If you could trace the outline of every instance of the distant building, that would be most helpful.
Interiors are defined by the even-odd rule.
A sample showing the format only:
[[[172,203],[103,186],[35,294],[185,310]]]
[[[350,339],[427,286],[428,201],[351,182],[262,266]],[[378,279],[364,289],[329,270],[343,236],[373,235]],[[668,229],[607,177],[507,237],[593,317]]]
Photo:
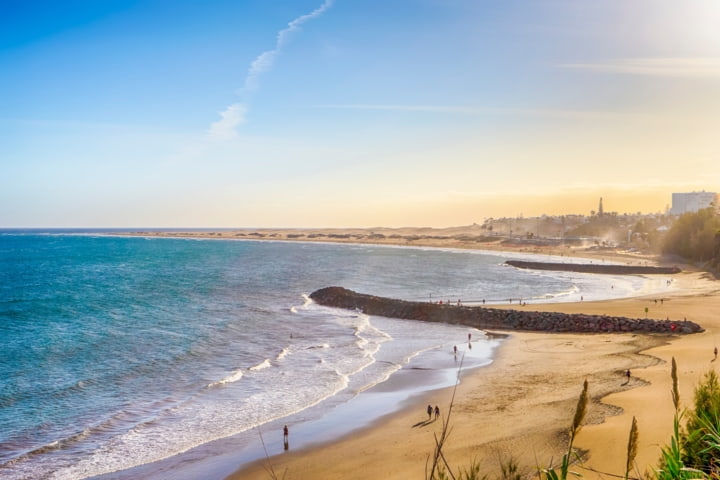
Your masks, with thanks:
[[[679,215],[685,213],[698,211],[716,204],[717,198],[717,193],[713,192],[709,192],[701,191],[703,192],[672,193],[672,206],[670,210],[670,214]]]

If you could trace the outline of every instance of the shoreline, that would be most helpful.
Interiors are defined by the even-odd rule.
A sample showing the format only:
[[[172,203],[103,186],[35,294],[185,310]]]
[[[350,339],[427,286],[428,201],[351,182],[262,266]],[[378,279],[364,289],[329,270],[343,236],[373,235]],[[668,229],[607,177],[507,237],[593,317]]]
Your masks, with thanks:
[[[559,459],[566,449],[565,431],[571,422],[582,381],[587,378],[593,387],[590,412],[587,422],[601,422],[606,417],[617,413],[615,407],[602,404],[603,397],[618,390],[615,386],[622,381],[622,368],[659,363],[658,359],[641,353],[645,349],[663,345],[668,341],[664,336],[636,336],[613,344],[612,354],[624,360],[614,369],[596,362],[593,372],[577,367],[560,375],[552,374],[565,364],[565,358],[575,350],[586,348],[583,334],[554,334],[552,349],[556,349],[556,358],[544,363],[536,361],[540,351],[548,348],[547,335],[528,332],[512,332],[499,348],[491,365],[469,372],[457,387],[450,423],[453,430],[445,449],[446,458],[456,468],[468,468],[474,460],[479,464],[483,473],[493,474],[499,471],[499,457],[515,459],[529,473],[537,460],[545,467],[552,458]],[[246,465],[230,476],[227,480],[266,479],[269,464],[288,479],[317,478],[386,478],[390,479],[425,478],[425,463],[434,446],[434,435],[441,431],[441,421],[425,425],[425,405],[439,403],[442,411],[448,411],[454,388],[448,388],[419,395],[409,400],[401,410],[381,417],[365,426],[334,440],[319,441],[316,445],[258,460]],[[610,342],[612,335],[600,334],[602,341]]]
[[[176,480],[194,480],[198,478],[223,479],[233,475],[239,468],[244,469],[263,461],[265,454],[278,455],[311,451],[327,441],[334,441],[352,436],[355,432],[381,423],[411,405],[419,397],[447,389],[454,384],[457,373],[457,360],[453,361],[452,351],[435,348],[415,356],[405,365],[386,380],[362,391],[356,392],[353,398],[336,404],[327,399],[306,409],[268,422],[258,427],[227,437],[217,439],[164,459],[123,470],[91,477],[97,479],[115,480],[141,478],[151,480],[172,478]],[[469,351],[477,354],[467,357],[463,377],[475,371],[486,368],[491,362],[484,352],[488,349],[495,351],[504,335],[487,335],[481,338],[476,334],[472,341],[477,347]],[[284,451],[282,437],[283,425],[289,425],[289,451]],[[264,469],[261,478],[268,479]]]
[[[607,314],[635,317],[646,315],[660,321],[671,315],[700,323],[706,332],[686,336],[631,334],[586,334],[497,332],[510,335],[495,352],[493,363],[468,375],[459,386],[452,418],[453,432],[444,450],[453,468],[468,468],[474,459],[481,463],[483,473],[497,474],[499,456],[513,455],[524,468],[547,467],[551,458],[559,459],[566,446],[563,434],[570,424],[583,379],[589,378],[591,402],[586,423],[575,442],[577,447],[587,452],[585,466],[615,475],[624,473],[624,451],[631,418],[637,416],[640,433],[639,453],[636,462],[641,473],[656,465],[660,454],[660,446],[666,444],[672,431],[672,403],[669,397],[670,386],[669,361],[674,356],[678,362],[682,404],[687,407],[692,401],[693,389],[703,374],[714,365],[709,362],[720,320],[715,320],[711,312],[720,309],[720,286],[706,274],[685,272],[674,276],[682,286],[663,295],[665,302],[657,305],[657,296],[649,295],[592,302],[533,304],[535,310],[570,313]],[[339,440],[318,438],[316,445],[270,457],[275,471],[284,473],[286,478],[423,478],[426,459],[433,449],[433,425],[420,429],[412,427],[424,417],[424,404],[430,397],[421,394],[399,411],[348,434]],[[545,254],[613,261],[639,265],[658,264],[656,257],[620,252],[514,246],[495,244],[463,245],[442,240],[425,244],[347,241],[337,243],[362,243],[425,247],[459,248],[529,254]],[[226,477],[233,480],[268,478],[265,460],[259,460]],[[431,396],[448,404],[452,389],[446,389]],[[184,238],[232,238],[231,231],[222,237],[205,232]],[[630,384],[622,385],[624,371],[630,367],[633,373]],[[299,238],[288,241],[309,241]]]
[[[566,448],[565,432],[570,425],[583,379],[588,378],[591,403],[585,424],[576,441],[576,446],[587,452],[585,466],[615,475],[623,473],[624,451],[631,418],[636,415],[639,423],[640,441],[637,462],[641,473],[656,465],[660,455],[660,446],[669,440],[672,429],[672,405],[669,394],[671,384],[669,372],[670,353],[677,353],[682,396],[685,405],[691,402],[694,386],[710,364],[712,345],[700,351],[695,345],[706,343],[715,328],[706,328],[706,332],[683,336],[651,334],[579,334],[500,331],[508,336],[495,352],[492,364],[472,372],[459,384],[451,421],[453,432],[446,446],[446,455],[454,468],[468,468],[473,460],[481,464],[481,472],[491,474],[499,472],[498,456],[513,457],[528,470],[534,466],[547,467],[552,458],[559,459]],[[336,440],[322,441],[315,447],[270,457],[275,471],[286,471],[286,478],[423,478],[425,461],[433,447],[433,433],[440,431],[435,424],[418,431],[413,425],[422,420],[426,403],[442,397],[446,409],[453,391],[449,389],[416,397],[402,410]],[[712,309],[697,308],[698,299],[712,299],[713,306],[720,307],[717,287],[710,292],[701,274],[684,274],[683,280],[696,285],[668,299],[658,310],[664,313],[694,312],[699,319],[708,318]],[[551,304],[538,306],[546,311],[633,312],[655,303],[651,298],[637,297],[628,299],[568,304]],[[230,480],[267,478],[267,460],[258,460],[226,478]],[[624,386],[626,368],[633,372],[630,382]]]

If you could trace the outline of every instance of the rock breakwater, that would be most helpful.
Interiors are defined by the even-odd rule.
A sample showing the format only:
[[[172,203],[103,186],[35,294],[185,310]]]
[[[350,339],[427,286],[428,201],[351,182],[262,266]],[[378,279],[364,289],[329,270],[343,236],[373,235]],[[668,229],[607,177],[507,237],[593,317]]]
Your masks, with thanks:
[[[475,306],[460,306],[422,302],[413,302],[374,296],[355,292],[341,287],[326,287],[313,292],[309,298],[321,305],[359,311],[366,314],[386,317],[465,325],[484,330],[491,329],[554,332],[601,333],[643,333],[688,334],[704,331],[700,325],[689,321],[640,319],[603,315],[572,314],[491,308]]]
[[[517,268],[528,269],[577,272],[622,275],[668,274],[673,274],[680,273],[681,269],[677,267],[645,266],[635,265],[588,264],[581,264],[550,262],[540,262],[513,260],[509,260],[504,263]]]

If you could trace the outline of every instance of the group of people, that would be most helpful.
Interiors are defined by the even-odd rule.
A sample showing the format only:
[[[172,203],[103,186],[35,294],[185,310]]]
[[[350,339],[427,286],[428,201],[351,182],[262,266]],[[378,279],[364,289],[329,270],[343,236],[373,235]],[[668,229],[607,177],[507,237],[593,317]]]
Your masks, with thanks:
[[[434,408],[429,403],[427,407],[428,421],[433,420],[433,413],[434,415],[434,419],[437,420],[440,416],[440,409],[437,404]],[[287,425],[284,425],[283,430],[283,439],[284,449],[287,450],[289,449],[289,430]],[[471,349],[472,333],[468,333],[468,342]],[[455,353],[457,353],[457,346],[454,346]]]
[[[450,300],[446,300],[445,302],[442,300],[438,300],[437,303],[439,305],[451,305],[451,301]],[[458,306],[462,306],[462,302],[461,299],[458,299],[456,305]]]

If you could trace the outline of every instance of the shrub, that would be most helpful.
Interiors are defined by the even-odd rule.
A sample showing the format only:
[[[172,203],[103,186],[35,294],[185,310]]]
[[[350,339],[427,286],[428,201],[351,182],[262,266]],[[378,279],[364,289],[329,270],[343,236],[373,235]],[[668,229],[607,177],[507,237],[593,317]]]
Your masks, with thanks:
[[[708,435],[713,431],[717,431],[720,426],[720,384],[716,371],[712,370],[705,374],[704,378],[696,388],[694,394],[694,410],[688,412],[688,418],[683,437],[684,442],[682,459],[685,465],[710,473],[717,470],[720,463],[719,451],[708,449]]]

